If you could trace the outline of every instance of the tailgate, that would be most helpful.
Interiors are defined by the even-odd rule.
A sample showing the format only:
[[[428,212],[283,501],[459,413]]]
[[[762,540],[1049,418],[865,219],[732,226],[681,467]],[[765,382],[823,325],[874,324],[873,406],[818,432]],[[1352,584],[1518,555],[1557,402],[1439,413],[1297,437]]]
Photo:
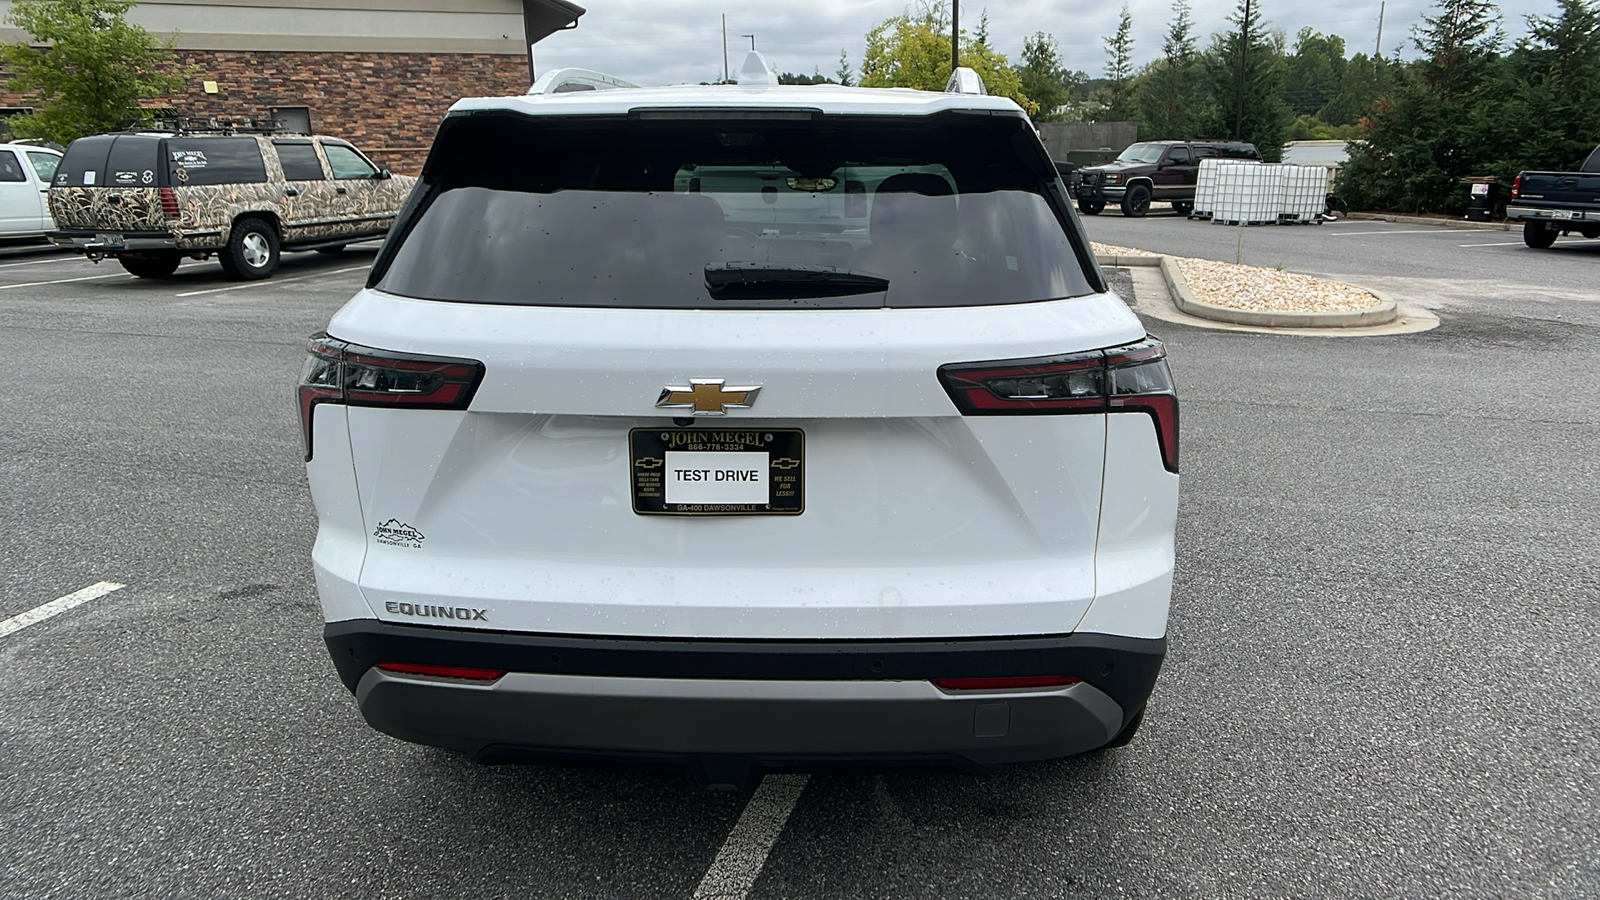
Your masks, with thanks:
[[[53,187],[49,192],[49,209],[58,226],[61,230],[82,230],[100,232],[154,232],[166,230],[166,223],[162,215],[158,188],[152,187]]]
[[[161,136],[146,134],[104,135],[81,138],[70,145],[58,168],[48,196],[49,211],[60,229],[106,232],[152,232],[166,230],[166,224],[162,215],[159,189],[163,182],[161,159]]]
[[[1523,173],[1521,184],[1519,200],[1523,202],[1534,201],[1542,207],[1600,210],[1600,174],[1540,172]]]

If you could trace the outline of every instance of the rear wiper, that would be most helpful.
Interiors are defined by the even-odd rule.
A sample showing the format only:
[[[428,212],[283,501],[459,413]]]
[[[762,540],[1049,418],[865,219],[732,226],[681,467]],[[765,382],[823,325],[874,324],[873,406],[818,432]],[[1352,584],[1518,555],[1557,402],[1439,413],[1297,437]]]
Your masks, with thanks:
[[[752,263],[730,262],[708,264],[705,269],[706,288],[712,297],[719,299],[775,299],[836,297],[886,291],[890,279],[864,273],[840,270],[836,267],[793,263]]]

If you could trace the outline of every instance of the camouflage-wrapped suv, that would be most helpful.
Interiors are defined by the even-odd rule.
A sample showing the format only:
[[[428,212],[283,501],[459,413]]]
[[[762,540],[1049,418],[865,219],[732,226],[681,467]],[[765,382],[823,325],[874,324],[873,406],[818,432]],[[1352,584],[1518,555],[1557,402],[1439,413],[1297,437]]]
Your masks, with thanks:
[[[229,276],[244,280],[266,278],[276,270],[282,250],[337,251],[349,243],[379,238],[386,233],[416,180],[377,167],[349,143],[328,137],[238,134],[162,134],[137,132],[86,137],[71,143],[56,173],[47,199],[58,230],[51,235],[57,244],[73,247],[96,260],[114,256],[131,274],[146,278],[170,277],[184,256],[203,259],[215,254]]]

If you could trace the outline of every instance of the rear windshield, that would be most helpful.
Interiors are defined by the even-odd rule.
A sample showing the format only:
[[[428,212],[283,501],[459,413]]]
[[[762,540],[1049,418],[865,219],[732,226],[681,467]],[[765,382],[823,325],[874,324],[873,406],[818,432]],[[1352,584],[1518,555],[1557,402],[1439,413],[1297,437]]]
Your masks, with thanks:
[[[107,159],[115,137],[107,135],[79,138],[69,145],[61,163],[57,168],[53,183],[59,186],[92,186],[103,185]]]
[[[376,287],[395,294],[426,299],[503,304],[656,308],[929,307],[1020,303],[1091,294],[1083,256],[1049,191],[1056,175],[1019,118],[953,115],[920,120],[855,118],[797,122],[762,120],[564,120],[482,115],[448,120],[430,157],[420,198],[404,215],[375,269]]]

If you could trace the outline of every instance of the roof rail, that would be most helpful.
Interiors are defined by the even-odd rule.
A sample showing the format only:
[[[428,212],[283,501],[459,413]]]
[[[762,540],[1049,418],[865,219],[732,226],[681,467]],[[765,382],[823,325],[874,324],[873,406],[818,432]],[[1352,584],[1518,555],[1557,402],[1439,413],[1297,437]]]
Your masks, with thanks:
[[[981,76],[972,68],[963,66],[955,69],[950,76],[944,89],[945,92],[978,95],[987,95],[987,91]]]
[[[214,135],[261,134],[303,134],[299,130],[290,128],[285,120],[274,118],[213,116],[159,115],[145,120],[133,120],[126,123],[125,131],[167,133],[181,135],[209,134]]]
[[[639,88],[639,85],[610,76],[600,72],[581,68],[568,67],[553,70],[539,77],[527,91],[527,95],[545,95],[578,92]]]

